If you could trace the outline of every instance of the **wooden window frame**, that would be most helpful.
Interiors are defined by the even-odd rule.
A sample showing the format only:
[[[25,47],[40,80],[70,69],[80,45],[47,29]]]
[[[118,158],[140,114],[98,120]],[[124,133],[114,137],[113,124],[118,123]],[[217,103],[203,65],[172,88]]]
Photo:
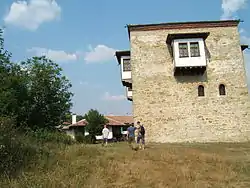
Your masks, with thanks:
[[[188,42],[180,42],[179,44],[178,42],[179,56],[181,58],[185,58],[189,57],[189,52],[188,47],[189,49],[188,44]],[[182,46],[186,45],[186,49],[182,47]]]
[[[123,70],[124,72],[128,72],[131,71],[131,66],[130,59],[123,59]],[[128,66],[128,64],[129,64],[129,65]]]
[[[190,42],[190,46],[189,44],[190,50],[190,56],[193,57],[200,57],[200,49],[199,42]],[[195,45],[197,46],[192,46]]]

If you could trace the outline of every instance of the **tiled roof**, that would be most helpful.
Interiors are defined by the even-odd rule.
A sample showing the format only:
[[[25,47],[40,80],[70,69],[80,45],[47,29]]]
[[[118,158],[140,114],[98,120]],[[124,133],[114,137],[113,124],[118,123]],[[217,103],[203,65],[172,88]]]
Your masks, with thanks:
[[[105,116],[105,118],[110,122],[106,125],[116,126],[120,126],[125,124],[129,124],[133,123],[133,117],[131,116]],[[61,129],[70,129],[68,128],[73,127],[86,126],[87,125],[87,121],[84,119],[81,120],[77,122],[77,123],[66,126],[65,126]]]
[[[57,126],[54,127],[58,129],[65,127],[64,126],[70,125],[70,123],[68,122],[63,122],[63,123]]]
[[[129,124],[133,123],[133,117],[131,116],[105,116],[105,118],[109,121],[108,125],[120,125]]]
[[[72,123],[67,122],[63,122],[62,125],[70,125]]]
[[[83,126],[87,125],[87,121],[84,119],[83,119],[79,121],[74,124],[70,125],[73,126]]]
[[[79,121],[74,124],[71,124],[67,126],[65,126],[61,129],[69,129],[71,127],[77,127],[82,126],[86,126],[87,122],[85,119],[83,119]]]

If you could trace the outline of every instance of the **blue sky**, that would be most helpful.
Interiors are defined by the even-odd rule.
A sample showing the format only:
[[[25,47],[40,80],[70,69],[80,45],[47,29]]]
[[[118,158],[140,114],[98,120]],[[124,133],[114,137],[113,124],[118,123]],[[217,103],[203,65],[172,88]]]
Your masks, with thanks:
[[[1,0],[0,5],[0,26],[5,27],[4,34],[6,48],[13,53],[13,61],[19,61],[31,56],[44,54],[57,62],[63,69],[64,74],[68,77],[73,85],[72,90],[74,94],[73,101],[74,105],[72,111],[79,114],[83,114],[91,108],[98,109],[101,113],[118,115],[131,114],[132,110],[132,104],[124,97],[125,91],[121,83],[120,70],[114,55],[115,50],[129,49],[129,44],[127,32],[124,26],[128,24],[156,23],[161,22],[186,21],[213,20],[228,19],[235,18],[245,20],[240,25],[241,38],[242,42],[250,44],[250,13],[248,0],[214,0],[210,1],[194,0],[179,1],[161,0],[150,1],[134,0],[119,1],[115,0],[33,0],[23,1]],[[250,62],[250,53],[246,52],[247,61]],[[250,65],[246,63],[248,73],[250,70]]]

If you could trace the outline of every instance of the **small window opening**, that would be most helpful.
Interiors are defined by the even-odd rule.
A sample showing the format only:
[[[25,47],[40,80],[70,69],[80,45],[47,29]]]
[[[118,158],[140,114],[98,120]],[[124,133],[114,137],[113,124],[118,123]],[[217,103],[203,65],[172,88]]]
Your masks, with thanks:
[[[200,85],[198,87],[198,96],[205,96],[204,90],[204,86]]]
[[[191,57],[199,57],[200,55],[199,47],[199,43],[197,42],[191,42],[190,45],[190,51]]]
[[[220,84],[219,87],[219,94],[222,95],[226,95],[225,85],[224,84]]]
[[[186,43],[179,43],[179,57],[181,58],[185,57],[189,57],[188,48],[188,44]]]
[[[124,59],[123,62],[123,70],[124,72],[129,71],[131,71],[131,66],[130,59]]]

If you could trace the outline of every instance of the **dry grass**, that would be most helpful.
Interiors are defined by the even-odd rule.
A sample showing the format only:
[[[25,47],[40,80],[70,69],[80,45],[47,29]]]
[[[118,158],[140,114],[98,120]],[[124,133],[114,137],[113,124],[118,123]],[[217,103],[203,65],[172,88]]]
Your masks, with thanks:
[[[23,173],[18,179],[6,180],[0,184],[0,187],[13,187],[36,188],[40,187],[49,188],[54,188],[58,187],[63,188],[116,188],[130,188],[134,187],[139,188],[163,188],[167,187],[180,188],[205,188],[209,187],[216,188],[243,187],[250,188],[250,143],[231,144],[150,144],[145,150],[133,151],[123,142],[118,144],[113,144],[107,147],[102,147],[99,145],[76,145],[70,146],[64,150],[57,151],[56,158],[50,159],[46,162],[48,164],[35,167],[28,172]]]

